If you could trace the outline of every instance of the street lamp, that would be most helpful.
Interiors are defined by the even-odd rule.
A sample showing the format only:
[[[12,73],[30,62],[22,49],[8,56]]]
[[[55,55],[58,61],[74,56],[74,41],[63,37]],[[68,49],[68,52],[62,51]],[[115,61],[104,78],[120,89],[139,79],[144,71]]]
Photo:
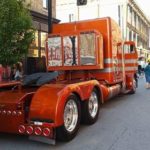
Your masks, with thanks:
[[[53,25],[52,18],[52,0],[47,0],[47,2],[48,8],[47,6],[48,10],[48,33],[51,33],[52,31],[52,23]],[[87,4],[87,0],[77,0],[77,6],[86,5]]]
[[[87,3],[87,0],[77,0],[77,6],[84,5],[88,4]]]

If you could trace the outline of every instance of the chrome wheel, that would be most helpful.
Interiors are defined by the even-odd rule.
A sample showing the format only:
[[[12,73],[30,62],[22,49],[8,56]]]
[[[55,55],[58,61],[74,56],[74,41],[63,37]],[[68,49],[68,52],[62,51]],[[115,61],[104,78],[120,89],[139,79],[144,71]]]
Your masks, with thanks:
[[[72,93],[66,100],[66,102],[64,108],[64,113],[62,114],[63,124],[60,126],[56,128],[56,139],[60,141],[69,141],[73,139],[76,135],[78,132],[80,126],[81,112],[81,105],[79,99],[76,95]]]
[[[88,105],[89,113],[92,118],[95,118],[96,114],[97,116],[99,104],[97,94],[93,91],[91,94],[91,95],[89,99]]]
[[[136,82],[133,78],[133,83],[131,91],[129,91],[129,94],[134,94],[136,91],[136,87],[137,89],[136,84]]]
[[[136,82],[137,81],[133,80],[133,90],[136,91],[137,85],[136,87]]]
[[[64,125],[66,129],[68,132],[72,132],[76,127],[77,126],[78,118],[79,117],[78,114],[78,108],[76,102],[75,103],[74,99],[70,99],[70,101],[69,99],[65,106],[64,113]]]

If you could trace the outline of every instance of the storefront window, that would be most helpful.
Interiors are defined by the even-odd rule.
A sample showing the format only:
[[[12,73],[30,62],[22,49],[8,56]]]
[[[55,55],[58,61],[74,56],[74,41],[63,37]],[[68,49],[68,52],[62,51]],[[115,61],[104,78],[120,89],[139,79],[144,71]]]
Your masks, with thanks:
[[[47,33],[45,32],[41,32],[41,47],[45,48],[45,42],[47,35]]]
[[[46,55],[45,49],[43,50],[42,48],[41,53],[41,57],[45,57]]]
[[[39,43],[38,45],[38,32],[37,30],[34,34],[34,39],[32,43],[31,42],[31,47],[38,47]]]
[[[45,56],[45,42],[47,37],[47,33],[46,32],[36,31],[35,31],[33,43],[32,41],[28,54],[29,57],[37,57],[42,56],[40,57]]]
[[[31,44],[30,48],[28,52],[28,57],[38,57],[38,45],[39,47],[38,38],[38,31],[35,31],[34,35],[34,39]]]
[[[30,48],[28,52],[28,57],[38,57],[38,49],[34,48]]]

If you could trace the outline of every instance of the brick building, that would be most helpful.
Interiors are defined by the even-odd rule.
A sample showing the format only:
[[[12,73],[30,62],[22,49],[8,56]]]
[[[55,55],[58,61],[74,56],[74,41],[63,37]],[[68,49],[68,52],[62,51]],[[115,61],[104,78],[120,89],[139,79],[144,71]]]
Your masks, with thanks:
[[[45,41],[48,31],[48,0],[26,0],[26,4],[29,4],[30,6],[30,10],[33,20],[34,27],[36,28],[35,37],[35,39],[32,44],[29,50],[29,57],[40,57],[44,55],[45,55]],[[52,17],[53,23],[57,23],[60,21],[54,18],[56,18],[56,11],[55,6],[56,8],[56,2],[55,0],[51,0],[52,2]]]
[[[33,22],[33,24],[36,30],[35,33],[35,38],[31,45],[29,49],[28,56],[23,62],[24,70],[24,74],[31,74],[37,72],[46,71],[46,60],[44,56],[45,56],[45,42],[48,32],[48,0],[26,0],[25,3],[28,4],[29,4],[29,8],[32,16]],[[60,20],[56,19],[56,1],[54,0],[50,0],[52,3],[52,22],[54,23],[58,23],[59,21]]]

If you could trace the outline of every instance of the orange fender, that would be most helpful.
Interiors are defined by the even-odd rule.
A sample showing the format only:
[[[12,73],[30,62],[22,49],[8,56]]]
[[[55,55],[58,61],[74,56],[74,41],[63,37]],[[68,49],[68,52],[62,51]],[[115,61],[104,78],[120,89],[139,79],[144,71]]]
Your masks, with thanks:
[[[78,83],[70,84],[53,84],[45,85],[38,89],[38,90],[33,97],[32,100],[30,108],[30,114],[29,116],[31,120],[43,120],[51,120],[55,123],[54,124],[55,127],[60,126],[63,124],[63,113],[65,104],[67,99],[71,93],[75,93],[78,94],[78,95],[82,101],[88,99],[92,91],[95,85],[96,86],[100,89],[99,82],[95,80],[90,80],[92,81],[87,81]]]

